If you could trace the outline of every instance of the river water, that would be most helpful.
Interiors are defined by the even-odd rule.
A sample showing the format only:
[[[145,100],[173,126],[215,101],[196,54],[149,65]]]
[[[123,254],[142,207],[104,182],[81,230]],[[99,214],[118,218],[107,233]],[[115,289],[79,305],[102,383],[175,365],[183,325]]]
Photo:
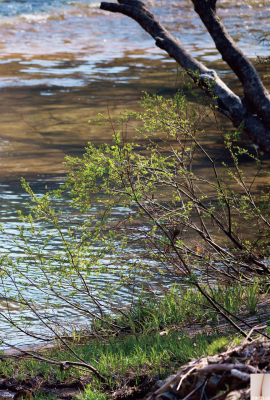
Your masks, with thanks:
[[[143,91],[166,95],[172,94],[175,89],[177,64],[161,50],[155,47],[153,39],[139,27],[137,23],[126,17],[101,11],[98,2],[91,0],[82,1],[0,0],[0,90],[1,94],[0,111],[0,194],[1,198],[0,221],[11,233],[18,221],[16,210],[25,208],[24,203],[27,198],[19,183],[21,175],[31,182],[37,194],[43,194],[45,184],[52,190],[64,179],[65,170],[63,163],[65,155],[82,155],[87,140],[97,144],[110,140],[112,131],[107,128],[92,127],[87,121],[95,117],[98,112],[107,112],[108,107],[112,115],[126,108],[135,108]],[[146,2],[149,8],[171,33],[178,37],[191,54],[211,68],[216,69],[219,74],[236,93],[241,94],[241,88],[235,76],[221,59],[209,35],[188,0],[157,0]],[[234,1],[218,0],[218,13],[230,33],[244,53],[255,62],[256,56],[268,55],[268,48],[258,43],[255,37],[270,30],[270,0],[246,0]],[[2,239],[0,251],[19,254],[18,250]],[[218,150],[222,145],[214,134],[208,142]],[[2,323],[2,328],[8,332],[13,330]],[[230,123],[223,118],[224,126],[230,128]],[[259,66],[260,74],[265,75],[263,68]]]

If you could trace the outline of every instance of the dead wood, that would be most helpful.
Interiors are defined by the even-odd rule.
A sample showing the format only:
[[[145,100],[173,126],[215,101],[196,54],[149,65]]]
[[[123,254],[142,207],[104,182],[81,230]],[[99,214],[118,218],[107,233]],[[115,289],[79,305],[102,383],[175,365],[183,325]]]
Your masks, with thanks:
[[[162,381],[158,381],[153,388],[152,392],[145,398],[148,400],[162,400],[169,399],[174,400],[191,398],[195,400],[205,397],[212,400],[217,399],[227,399],[232,398],[243,399],[248,399],[250,394],[250,374],[259,373],[269,373],[270,369],[270,341],[261,337],[251,342],[244,341],[239,345],[230,348],[226,351],[214,356],[202,357],[199,359],[191,362],[183,367],[180,372]],[[219,391],[223,391],[222,395]]]

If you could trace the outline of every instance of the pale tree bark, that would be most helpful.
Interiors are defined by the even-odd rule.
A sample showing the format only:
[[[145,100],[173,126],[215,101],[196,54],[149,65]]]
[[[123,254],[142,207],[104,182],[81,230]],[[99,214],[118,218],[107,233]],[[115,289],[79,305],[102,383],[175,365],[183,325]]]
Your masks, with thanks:
[[[258,73],[254,67],[237,46],[226,30],[216,14],[216,0],[192,0],[195,10],[198,14],[212,37],[218,50],[223,58],[238,77],[243,87],[244,95],[242,99],[233,93],[219,77],[214,70],[209,69],[197,60],[184,48],[179,39],[172,36],[155,18],[147,9],[144,3],[138,0],[118,0],[118,3],[102,2],[100,8],[108,11],[121,13],[137,21],[145,31],[149,33],[155,40],[158,47],[166,51],[181,67],[185,69],[190,76],[204,91],[208,96],[216,98],[215,102],[218,110],[229,118],[235,127],[238,127],[243,121],[245,130],[253,142],[258,145],[260,149],[270,155],[270,96],[263,84]],[[212,89],[208,90],[210,82]]]

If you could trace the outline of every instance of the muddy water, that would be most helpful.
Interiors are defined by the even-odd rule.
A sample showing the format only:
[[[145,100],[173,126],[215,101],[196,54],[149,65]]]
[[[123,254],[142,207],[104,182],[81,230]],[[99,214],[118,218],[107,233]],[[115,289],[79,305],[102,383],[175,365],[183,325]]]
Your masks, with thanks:
[[[1,0],[0,5],[0,143],[0,194],[1,198],[0,221],[12,233],[17,219],[16,210],[24,208],[23,204],[27,197],[20,188],[19,182],[21,175],[30,180],[37,193],[42,193],[46,182],[51,189],[63,180],[65,170],[63,163],[65,155],[79,155],[83,153],[86,141],[91,141],[97,144],[110,140],[112,130],[93,127],[86,121],[95,117],[98,112],[105,112],[109,109],[112,115],[126,108],[135,108],[143,90],[148,92],[169,95],[175,90],[177,64],[153,44],[153,39],[134,22],[126,17],[101,11],[97,1],[44,1],[37,0],[27,1]],[[190,52],[209,67],[216,69],[235,92],[241,95],[241,87],[216,50],[210,36],[193,10],[190,1],[159,0],[146,2],[151,10],[170,32],[177,36]],[[267,55],[269,50],[256,42],[256,36],[270,30],[270,1],[262,0],[220,1],[218,12],[230,33],[244,52],[255,62],[256,55]],[[212,132],[203,138],[203,143],[218,154],[222,146],[218,137]],[[20,254],[18,249],[1,239],[1,251]],[[208,174],[208,169],[200,159],[201,174]],[[2,323],[2,329],[6,332],[12,332],[11,328]],[[222,119],[222,124],[229,129],[231,125],[226,119]],[[247,163],[246,173],[253,168]],[[3,311],[6,305],[2,301],[0,307]]]

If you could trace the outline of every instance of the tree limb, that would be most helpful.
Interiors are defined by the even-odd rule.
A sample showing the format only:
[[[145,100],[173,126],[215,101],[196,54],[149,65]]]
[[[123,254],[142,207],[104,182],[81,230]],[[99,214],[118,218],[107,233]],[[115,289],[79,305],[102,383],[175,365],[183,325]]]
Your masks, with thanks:
[[[270,155],[270,124],[267,122],[270,117],[270,97],[263,85],[257,72],[250,62],[243,56],[243,58],[246,62],[241,78],[245,84],[244,88],[246,97],[243,101],[229,89],[221,79],[217,75],[215,71],[207,68],[193,57],[182,45],[179,39],[172,36],[154,17],[146,8],[145,4],[138,0],[118,0],[118,4],[116,3],[102,2],[100,8],[108,11],[121,13],[133,19],[140,24],[142,28],[154,38],[158,47],[166,51],[180,65],[186,70],[195,83],[199,85],[209,97],[215,98],[215,102],[218,110],[229,118],[236,128],[244,121],[244,128],[251,140],[259,146],[265,152]],[[203,0],[206,11],[210,9],[214,19],[215,13],[216,0]],[[192,2],[198,5],[201,1],[195,0]],[[226,40],[232,40],[226,32]],[[252,82],[247,82],[250,73]],[[253,113],[250,104],[255,107]],[[224,41],[221,46],[224,52]],[[241,63],[236,67],[240,70]],[[241,51],[235,46],[235,51]],[[219,20],[219,22],[225,30],[225,29]],[[219,33],[221,29],[219,26]],[[263,120],[259,117],[262,116]]]
[[[217,49],[221,55],[223,60],[227,63],[237,76],[242,84],[245,93],[246,101],[250,102],[258,114],[269,127],[270,125],[270,97],[269,93],[264,86],[257,71],[248,59],[237,46],[216,14],[215,7],[213,8],[208,0],[192,0],[195,10],[200,17],[214,41]]]

